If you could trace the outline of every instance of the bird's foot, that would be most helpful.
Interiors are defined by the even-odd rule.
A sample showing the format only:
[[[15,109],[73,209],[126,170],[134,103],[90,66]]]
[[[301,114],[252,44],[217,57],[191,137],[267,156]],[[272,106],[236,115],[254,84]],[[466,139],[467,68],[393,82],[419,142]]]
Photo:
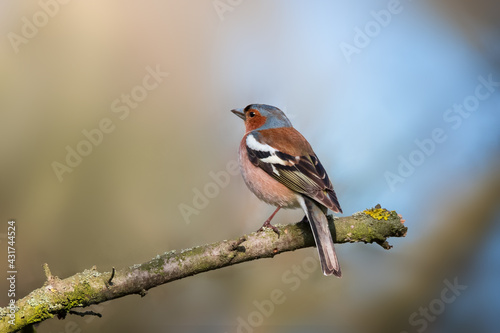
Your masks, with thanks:
[[[262,226],[262,227],[257,230],[257,232],[258,232],[264,231],[264,228],[269,228],[273,230],[278,236],[278,237],[280,236],[280,232],[278,228],[277,227],[272,225],[269,220],[266,220]]]

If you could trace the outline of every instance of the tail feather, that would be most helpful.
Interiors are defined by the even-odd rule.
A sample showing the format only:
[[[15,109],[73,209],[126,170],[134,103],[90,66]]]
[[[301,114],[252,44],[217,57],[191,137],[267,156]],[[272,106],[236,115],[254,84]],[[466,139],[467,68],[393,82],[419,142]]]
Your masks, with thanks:
[[[324,275],[334,275],[340,278],[341,276],[341,271],[335,250],[333,240],[328,225],[328,221],[322,208],[311,199],[307,197],[300,196],[299,201],[310,223],[311,227],[317,247],[322,268]]]

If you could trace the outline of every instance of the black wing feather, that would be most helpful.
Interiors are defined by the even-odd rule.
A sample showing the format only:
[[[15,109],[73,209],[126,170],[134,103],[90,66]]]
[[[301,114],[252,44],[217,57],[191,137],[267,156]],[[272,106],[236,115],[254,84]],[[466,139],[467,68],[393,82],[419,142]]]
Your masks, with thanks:
[[[331,182],[324,168],[315,154],[296,157],[282,152],[277,151],[273,152],[256,150],[252,149],[247,146],[247,151],[249,159],[254,165],[259,167],[271,176],[286,186],[294,191],[304,194],[334,211],[342,211]],[[272,163],[261,161],[274,155],[279,158],[282,163]]]

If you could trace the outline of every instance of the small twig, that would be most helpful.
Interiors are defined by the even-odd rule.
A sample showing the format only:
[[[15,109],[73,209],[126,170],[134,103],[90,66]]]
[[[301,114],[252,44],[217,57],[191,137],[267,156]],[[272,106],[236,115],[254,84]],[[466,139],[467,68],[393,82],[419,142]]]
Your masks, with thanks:
[[[43,266],[44,272],[47,278],[47,280],[51,280],[53,277],[51,272],[47,263],[44,263]]]
[[[115,267],[112,267],[112,271],[111,276],[108,281],[108,285],[113,285],[112,280],[114,278],[115,274]]]

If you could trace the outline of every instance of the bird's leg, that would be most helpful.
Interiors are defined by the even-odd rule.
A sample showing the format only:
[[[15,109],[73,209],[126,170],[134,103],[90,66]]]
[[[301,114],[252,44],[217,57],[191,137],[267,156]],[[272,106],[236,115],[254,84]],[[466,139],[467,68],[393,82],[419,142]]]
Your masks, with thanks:
[[[279,205],[277,208],[272,214],[264,223],[261,228],[256,231],[258,232],[263,231],[265,227],[270,228],[278,235],[279,238],[280,234],[280,233],[277,227],[273,226],[270,222],[278,211],[279,211],[281,207]]]

